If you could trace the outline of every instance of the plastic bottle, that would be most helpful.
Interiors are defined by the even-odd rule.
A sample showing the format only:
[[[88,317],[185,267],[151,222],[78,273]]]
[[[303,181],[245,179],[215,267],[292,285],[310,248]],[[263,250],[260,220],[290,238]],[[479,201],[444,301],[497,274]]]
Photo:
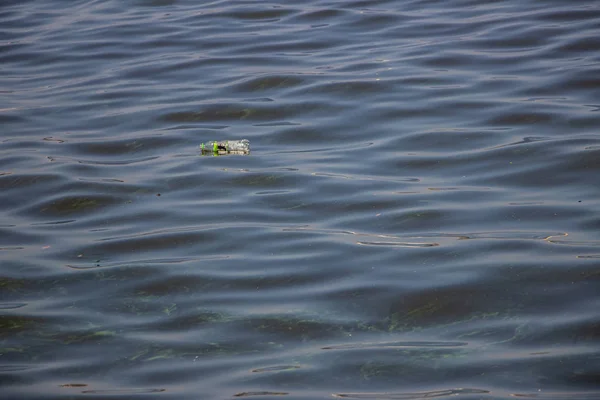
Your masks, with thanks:
[[[249,154],[250,150],[250,145],[248,139],[243,139],[241,140],[236,140],[214,141],[207,142],[200,145],[200,148],[203,154],[223,155],[226,154]]]

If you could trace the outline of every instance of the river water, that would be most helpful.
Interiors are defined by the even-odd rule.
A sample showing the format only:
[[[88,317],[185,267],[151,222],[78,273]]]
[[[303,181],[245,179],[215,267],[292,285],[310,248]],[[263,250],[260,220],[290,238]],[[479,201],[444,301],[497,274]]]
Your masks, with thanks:
[[[350,399],[599,399],[600,367],[600,4],[596,1],[371,0],[289,1],[97,0],[3,0],[0,9],[0,388],[11,399],[235,399],[325,399],[334,397]],[[198,146],[205,141],[249,139],[250,155],[202,155]]]

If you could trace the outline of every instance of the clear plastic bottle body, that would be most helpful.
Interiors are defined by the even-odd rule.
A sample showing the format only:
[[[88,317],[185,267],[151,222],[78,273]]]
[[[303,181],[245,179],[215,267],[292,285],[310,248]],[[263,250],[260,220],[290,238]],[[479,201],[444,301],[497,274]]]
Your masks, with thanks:
[[[243,139],[241,140],[235,140],[213,141],[208,142],[200,144],[200,148],[203,154],[223,155],[228,154],[249,154],[250,150],[250,145],[248,139]]]

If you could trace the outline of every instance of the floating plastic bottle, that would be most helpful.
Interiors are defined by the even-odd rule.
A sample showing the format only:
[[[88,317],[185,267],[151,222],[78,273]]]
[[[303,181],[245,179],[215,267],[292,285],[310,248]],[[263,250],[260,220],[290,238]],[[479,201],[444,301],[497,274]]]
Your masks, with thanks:
[[[200,148],[203,154],[223,155],[228,154],[240,154],[242,155],[249,154],[250,150],[250,145],[248,139],[243,139],[241,140],[236,140],[214,141],[207,142],[200,145]]]

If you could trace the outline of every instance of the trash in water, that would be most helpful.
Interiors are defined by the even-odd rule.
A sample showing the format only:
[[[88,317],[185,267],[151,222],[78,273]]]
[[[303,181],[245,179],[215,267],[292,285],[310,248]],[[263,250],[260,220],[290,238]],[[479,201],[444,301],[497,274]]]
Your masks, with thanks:
[[[214,141],[207,142],[200,145],[201,152],[205,155],[208,154],[217,155],[236,154],[245,155],[249,154],[250,150],[250,145],[248,139],[243,139],[241,140],[236,140]]]

